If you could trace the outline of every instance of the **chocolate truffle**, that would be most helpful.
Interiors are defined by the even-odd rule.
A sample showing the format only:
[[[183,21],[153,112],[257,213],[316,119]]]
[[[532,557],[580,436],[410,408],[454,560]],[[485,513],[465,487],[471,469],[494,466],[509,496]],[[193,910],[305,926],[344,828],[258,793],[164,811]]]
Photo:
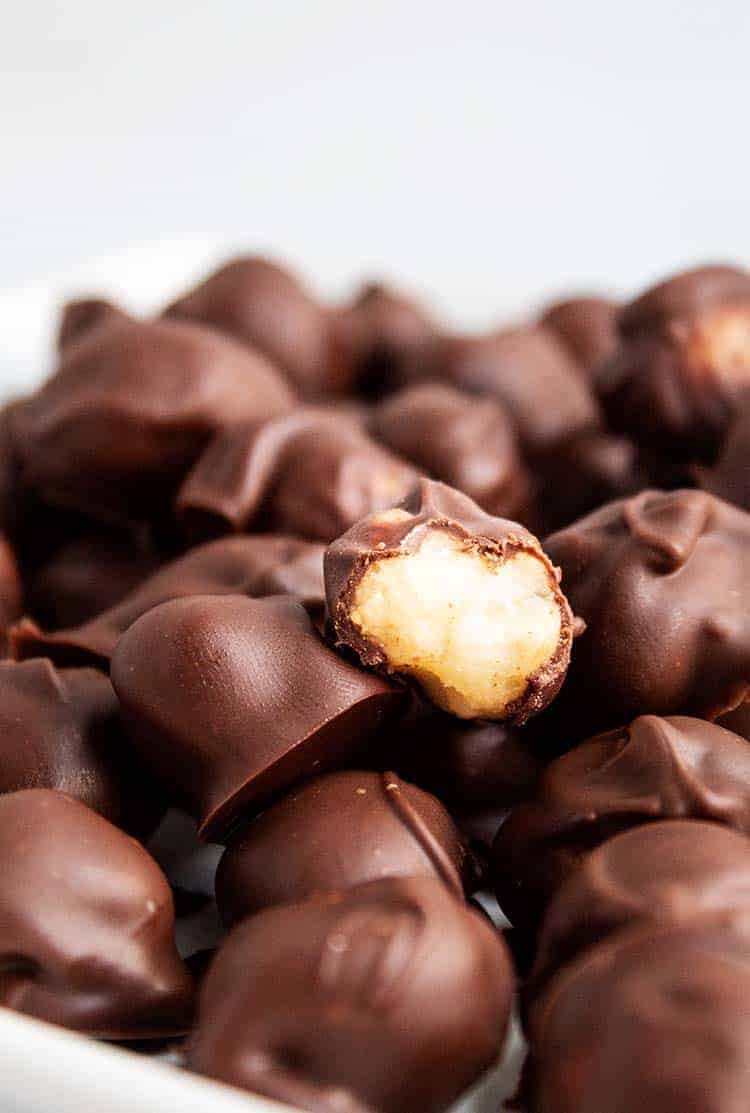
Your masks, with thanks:
[[[750,690],[750,612],[739,603],[750,591],[750,515],[706,493],[687,489],[666,493],[652,490],[611,503],[546,539],[545,548],[551,560],[561,567],[566,593],[576,614],[586,622],[586,632],[578,639],[564,688],[547,717],[548,731],[571,744],[585,735],[617,726],[639,714],[684,714],[713,719],[742,703]]]
[[[618,306],[613,300],[597,296],[580,296],[557,302],[547,308],[540,320],[540,324],[552,330],[568,350],[582,370],[588,375],[605,359],[611,355],[617,346],[617,324]]]
[[[345,771],[323,776],[294,791],[243,828],[231,842],[222,859],[216,879],[217,902],[224,922],[230,925],[269,905],[298,902],[312,895],[347,888],[360,883],[390,877],[439,877],[459,898],[463,895],[463,880],[472,881],[467,851],[447,812],[436,798],[389,772]]]
[[[147,774],[121,728],[118,702],[108,677],[90,668],[57,670],[48,659],[36,659],[20,663],[11,661],[0,662],[0,794],[27,788],[51,788],[70,794],[117,825],[139,835],[150,833],[164,811],[159,788]]]
[[[290,408],[293,394],[268,362],[235,342],[199,325],[175,321],[142,322],[118,316],[63,347],[58,370],[35,395],[15,407],[12,417],[22,479],[46,500],[109,519],[136,520],[163,513],[165,502],[214,432],[228,424],[266,417]]]
[[[369,424],[371,433],[393,451],[416,465],[420,471],[462,491],[489,513],[505,517],[523,515],[530,498],[529,478],[520,459],[514,427],[502,404],[495,399],[470,395],[447,384],[425,382],[408,387],[387,398],[373,409]]]
[[[262,596],[288,593],[297,596],[315,614],[321,612],[323,604],[322,545],[276,534],[221,539],[198,547],[161,567],[119,603],[79,626],[57,631],[44,631],[27,618],[13,627],[11,638],[14,655],[19,659],[44,654],[63,664],[91,664],[107,668],[119,638],[139,617],[162,602],[193,595],[241,595]]]
[[[518,524],[486,514],[467,497],[442,484],[422,478],[400,506],[365,518],[326,549],[324,568],[328,618],[337,644],[355,652],[364,665],[413,679],[434,704],[459,717],[522,722],[546,706],[559,690],[569,661],[574,622],[568,604],[559,587],[559,576],[535,537]]]
[[[346,662],[325,645],[301,604],[290,596],[253,599],[231,596],[193,596],[164,603],[140,617],[122,637],[112,658],[111,675],[135,744],[155,770],[178,794],[176,801],[198,820],[201,836],[219,842],[235,821],[251,816],[281,792],[313,775],[346,762],[351,764],[403,703],[403,693],[391,684]]]
[[[95,1036],[127,1040],[171,1036],[189,1029],[192,1012],[193,983],[176,950],[173,936],[174,918],[172,896],[165,877],[142,846],[75,799],[43,788],[0,795],[0,952],[2,956],[0,1003],[7,1008]]]
[[[501,907],[514,924],[533,931],[545,907],[562,883],[575,871],[586,854],[617,833],[646,823],[673,818],[694,818],[721,823],[750,836],[750,748],[744,739],[712,723],[681,716],[662,718],[650,715],[637,718],[632,724],[584,742],[547,766],[539,779],[533,798],[517,807],[499,831],[493,847],[493,879]]]
[[[351,305],[331,312],[332,359],[338,370],[338,379],[365,396],[380,397],[412,381],[429,361],[439,337],[438,327],[419,303],[398,291],[379,283],[369,283],[360,290]]]
[[[190,535],[203,537],[261,527],[330,542],[365,515],[397,503],[414,483],[416,471],[370,438],[357,418],[345,412],[311,407],[265,422],[251,424],[221,433],[208,447],[184,483],[177,500],[177,511]]]
[[[269,260],[257,257],[241,257],[226,263],[195,288],[171,305],[164,316],[186,319],[213,327],[263,354],[288,377],[303,396],[316,398],[325,395],[338,385],[332,375],[334,364],[331,358],[328,314],[293,274]]]
[[[721,452],[715,466],[698,470],[700,487],[747,511],[750,510],[750,392],[743,397],[730,427]]]
[[[552,331],[536,326],[510,329],[484,336],[470,337],[447,337],[441,343],[436,358],[436,368],[440,376],[456,386],[475,393],[493,395],[505,405],[513,418],[524,451],[534,461],[544,457],[552,448],[576,435],[601,427],[601,415],[593,393],[567,350]]]
[[[588,953],[556,979],[533,1012],[530,1036],[531,1053],[526,1107],[534,1113],[631,1113],[635,1110],[657,1110],[662,1113],[739,1113],[746,1108],[750,1084],[750,944],[748,934],[712,927],[701,930],[678,928],[629,932]]]
[[[50,631],[79,625],[117,604],[157,569],[160,561],[150,546],[123,532],[99,531],[66,542],[29,580],[27,592],[27,609],[42,626]]]
[[[508,1023],[514,980],[506,947],[485,918],[459,902],[440,881],[432,879],[387,879],[298,904],[269,908],[235,927],[210,969],[201,992],[199,1026],[189,1045],[187,1066],[210,1077],[318,1113],[441,1113],[499,1057]]]
[[[558,892],[545,913],[535,964],[531,976],[531,994],[535,996],[556,970],[608,937],[629,927],[666,924],[698,925],[731,923],[737,916],[750,915],[750,838],[718,824],[689,819],[652,823],[623,832],[592,851]]]
[[[596,378],[597,391],[612,427],[628,434],[657,455],[674,460],[711,462],[721,448],[738,396],[750,387],[750,273],[732,267],[710,266],[682,273],[654,287],[622,309],[619,319],[620,344],[614,355],[599,367]]]

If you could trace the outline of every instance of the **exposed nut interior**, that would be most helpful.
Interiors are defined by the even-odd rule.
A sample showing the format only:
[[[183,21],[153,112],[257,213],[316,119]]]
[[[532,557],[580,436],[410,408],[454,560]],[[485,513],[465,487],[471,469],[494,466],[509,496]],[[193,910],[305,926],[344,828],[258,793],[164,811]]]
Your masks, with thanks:
[[[535,554],[519,551],[504,559],[480,552],[444,529],[427,530],[416,552],[372,562],[355,590],[350,619],[363,635],[381,648],[391,669],[412,676],[438,706],[461,718],[503,719],[512,703],[524,694],[530,677],[554,657],[558,647],[562,622],[560,605],[549,570]]]
[[[750,382],[750,306],[734,306],[719,309],[705,315],[694,328],[689,344],[692,356],[696,363],[730,382],[739,378]]]

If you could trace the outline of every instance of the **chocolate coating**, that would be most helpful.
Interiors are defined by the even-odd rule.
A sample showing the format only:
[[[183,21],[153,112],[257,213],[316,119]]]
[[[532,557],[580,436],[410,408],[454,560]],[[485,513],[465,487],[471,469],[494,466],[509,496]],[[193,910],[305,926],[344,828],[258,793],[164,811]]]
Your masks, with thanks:
[[[350,305],[331,312],[333,360],[338,368],[338,378],[365,396],[381,397],[412,381],[431,357],[439,336],[438,327],[419,303],[398,291],[379,283],[370,283],[363,287]]]
[[[355,759],[403,702],[402,691],[342,660],[325,645],[301,604],[289,596],[250,600],[237,595],[178,598],[148,611],[123,634],[112,658],[111,675],[135,744],[198,822],[202,837],[219,842],[236,820],[250,816],[279,793],[314,774]]]
[[[531,977],[532,995],[536,995],[554,972],[590,948],[629,927],[670,924],[723,926],[750,912],[750,839],[724,826],[688,819],[653,823],[620,833],[587,855],[549,905],[545,915]]]
[[[413,468],[370,439],[357,418],[340,411],[301,407],[290,415],[224,432],[210,444],[181,488],[176,509],[190,535],[202,537],[257,528],[289,532],[316,540],[331,541],[368,513],[394,505],[412,485],[416,474]]]
[[[548,902],[589,852],[622,831],[664,819],[691,818],[721,823],[741,833],[750,835],[750,748],[744,739],[712,723],[681,716],[662,718],[650,715],[637,718],[631,725],[588,740],[549,764],[540,777],[533,798],[515,809],[500,830],[493,846],[493,879],[501,907],[514,924],[533,933]]]
[[[65,304],[60,315],[57,337],[57,346],[60,351],[69,344],[79,340],[88,332],[103,325],[115,322],[122,322],[128,320],[128,314],[112,303],[104,299],[92,297],[71,301]]]
[[[8,630],[12,623],[18,619],[22,612],[22,585],[14,551],[5,536],[0,533],[0,652],[1,656],[6,656]]]
[[[324,571],[328,622],[337,645],[353,651],[364,665],[387,673],[393,671],[384,646],[368,636],[352,617],[359,586],[373,564],[417,553],[431,534],[449,535],[466,553],[487,558],[495,568],[523,553],[539,561],[544,570],[548,589],[560,614],[558,642],[553,654],[533,673],[524,677],[521,693],[492,717],[521,723],[545,707],[553,699],[562,684],[569,661],[575,623],[566,599],[559,588],[559,578],[536,538],[519,524],[484,513],[470,498],[442,484],[421,478],[398,508],[363,519],[326,549]],[[425,688],[425,679],[419,675],[419,684],[429,699],[438,702],[443,696]],[[415,616],[406,610],[396,618],[406,629]],[[452,599],[445,599],[449,614],[454,614]],[[462,717],[476,717],[461,712],[450,708]]]
[[[459,899],[464,894],[464,879],[471,884],[471,862],[453,821],[437,799],[389,772],[344,771],[325,775],[291,793],[239,831],[222,858],[216,878],[216,897],[223,921],[229,926],[264,907],[300,901],[317,894],[346,889],[358,884],[388,877],[439,877]]]
[[[115,1039],[143,1039],[179,1034],[191,1025],[193,984],[175,948],[172,896],[165,877],[142,846],[75,799],[43,788],[0,795],[0,956],[0,1003],[7,1008],[92,1035]]]
[[[502,404],[495,399],[474,397],[447,384],[425,382],[408,387],[388,397],[372,410],[369,425],[371,433],[394,452],[412,462],[421,471],[463,492],[489,513],[504,517],[514,517],[523,512],[530,498],[529,479],[520,458],[513,425]]]
[[[640,1109],[674,1113],[743,1113],[750,1090],[750,1013],[746,1007],[750,990],[750,946],[747,933],[713,927],[701,930],[678,928],[629,932],[591,951],[557,978],[532,1014],[528,1106],[532,1113],[629,1113]]]
[[[596,399],[567,350],[551,330],[537,326],[511,329],[480,337],[449,337],[443,340],[436,358],[441,377],[467,391],[495,396],[506,406],[514,421],[524,451],[534,460],[544,457],[552,448],[578,434],[601,427],[601,417]]]
[[[77,626],[117,604],[158,569],[159,559],[151,548],[122,533],[95,532],[66,542],[30,579],[27,595],[27,609],[43,627],[52,630]]]
[[[201,1073],[316,1113],[441,1113],[498,1058],[507,1027],[513,991],[513,972],[503,942],[483,916],[467,908],[435,879],[391,879],[364,885],[321,899],[269,909],[235,927],[208,973],[201,994],[199,1025],[189,1047],[188,1066]]]
[[[702,491],[684,490],[672,492],[644,491],[635,497],[611,503],[545,540],[545,548],[553,562],[560,565],[571,607],[586,622],[586,631],[577,641],[565,685],[549,716],[549,728],[569,745],[587,734],[619,725],[639,714],[686,714],[713,719],[743,702],[750,687],[750,613],[737,604],[750,591],[750,515]]]
[[[613,300],[597,296],[580,296],[557,302],[547,308],[540,320],[541,324],[552,330],[566,347],[585,373],[589,374],[616,349],[617,341],[617,327],[618,306]]]
[[[167,317],[188,319],[217,329],[263,354],[286,375],[304,397],[321,397],[337,386],[332,374],[328,317],[324,309],[293,274],[269,260],[257,257],[241,257],[226,263],[191,291],[172,304],[164,313]]]
[[[600,366],[596,378],[597,391],[613,428],[626,432],[646,448],[671,460],[711,462],[721,447],[738,396],[750,386],[750,273],[732,267],[703,267],[676,276],[656,286],[624,308],[619,319],[621,343],[613,357]]]
[[[124,734],[120,720],[119,705],[108,676],[89,668],[57,670],[47,658],[20,662],[0,661],[0,794],[28,788],[49,788],[68,793],[121,828],[142,836],[152,831],[164,811],[161,790],[148,775]]]
[[[723,499],[747,511],[750,510],[750,393],[738,405],[737,411],[729,429],[720,454],[714,466],[699,470],[699,483],[702,488]]]
[[[163,513],[165,502],[213,433],[228,424],[281,412],[292,405],[293,395],[268,362],[233,341],[201,326],[175,321],[144,322],[116,317],[63,348],[58,370],[36,394],[13,409],[13,425],[24,480],[45,499],[105,518],[132,520]]]
[[[246,537],[226,538],[197,547],[160,568],[116,605],[77,627],[55,631],[44,631],[28,619],[16,624],[11,635],[13,654],[20,659],[43,654],[62,664],[91,664],[107,668],[119,638],[143,614],[164,601],[195,595],[241,595],[262,596],[288,593],[299,597],[314,614],[323,610],[322,551],[321,545],[295,538],[275,535],[255,535]]]

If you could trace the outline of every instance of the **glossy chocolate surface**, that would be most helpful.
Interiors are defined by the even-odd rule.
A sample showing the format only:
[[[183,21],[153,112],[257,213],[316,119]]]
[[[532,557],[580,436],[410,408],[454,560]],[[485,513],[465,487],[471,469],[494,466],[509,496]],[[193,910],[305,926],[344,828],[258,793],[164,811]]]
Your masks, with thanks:
[[[528,676],[522,694],[501,715],[509,721],[521,723],[545,707],[559,691],[568,665],[575,624],[568,603],[560,589],[557,573],[536,538],[519,524],[487,514],[468,497],[438,482],[421,478],[398,508],[363,519],[330,546],[325,552],[324,569],[328,622],[337,645],[353,651],[365,666],[388,672],[388,660],[383,647],[365,635],[351,618],[357,587],[373,563],[416,553],[430,532],[441,532],[456,538],[467,552],[484,555],[501,565],[521,552],[539,560],[546,571],[549,588],[560,610],[560,629],[557,647],[552,657],[534,675]],[[403,621],[408,624],[410,615],[404,612]]]
[[[354,667],[325,646],[302,605],[291,597],[248,599],[235,595],[174,599],[147,612],[123,635],[112,658],[111,674],[134,744],[199,823],[202,836],[219,841],[236,821],[249,817],[278,794],[313,775],[345,763],[354,764],[369,744],[377,746],[378,732],[401,708],[404,693],[384,680]]]
[[[36,623],[25,620],[15,626],[12,635],[13,652],[19,659],[44,654],[63,664],[92,664],[107,668],[119,638],[143,614],[164,601],[195,595],[239,595],[262,596],[288,593],[299,597],[313,614],[321,613],[323,604],[322,545],[295,538],[277,535],[256,535],[222,539],[192,549],[182,556],[165,564],[118,603],[79,626],[56,631],[42,631]]]
[[[514,982],[510,961],[502,941],[485,918],[459,902],[440,881],[432,879],[391,879],[364,885],[320,899],[266,910],[240,924],[222,947],[205,980],[201,996],[199,1025],[189,1048],[188,1067],[209,1076],[317,1113],[415,1113],[441,1113],[498,1058],[508,1023]]]
[[[302,407],[287,416],[227,431],[216,438],[208,447],[184,483],[177,500],[177,511],[190,536],[205,537],[260,528],[291,533],[328,543],[366,515],[397,503],[414,482],[416,470],[368,436],[358,417],[339,410]]]
[[[700,930],[680,928],[628,932],[589,952],[560,975],[533,1010],[530,1036],[532,1068],[528,1071],[527,1108],[533,1113],[631,1113],[635,1110],[658,1110],[662,1113],[742,1113],[750,1090],[750,1013],[746,1007],[750,990],[750,946],[746,924],[744,931],[713,926]]]
[[[23,480],[44,499],[114,520],[136,520],[163,512],[165,502],[213,433],[225,425],[288,410],[294,395],[270,364],[234,341],[202,327],[181,321],[144,322],[115,316],[63,348],[58,369],[37,393],[14,408],[12,420]]]
[[[745,833],[738,833],[720,824],[688,819],[651,823],[619,833],[586,856],[549,905],[544,918],[531,980],[534,995],[558,970],[595,945],[630,927],[676,924],[686,926],[723,925],[750,913],[750,840]]]
[[[585,855],[621,831],[663,819],[692,818],[720,823],[750,836],[750,748],[744,739],[718,726],[698,719],[678,716],[665,718],[650,715],[637,718],[632,724],[584,742],[545,767],[532,798],[515,809],[498,834],[493,847],[493,875],[499,903],[513,923],[533,933],[548,902],[563,883],[577,868]]]
[[[513,424],[502,404],[495,399],[477,397],[443,383],[427,382],[408,387],[388,397],[373,409],[369,423],[371,433],[394,452],[410,461],[422,472],[459,490],[470,497],[489,513],[504,517],[522,515],[530,497],[529,478],[521,461]]]
[[[49,788],[68,793],[118,826],[142,837],[154,829],[163,811],[162,790],[147,773],[122,729],[118,702],[108,677],[91,668],[57,669],[48,659],[36,659],[23,662],[0,661],[0,794],[30,788]]]
[[[216,880],[217,901],[224,922],[230,925],[267,906],[300,901],[310,896],[388,877],[439,877],[458,898],[463,897],[464,881],[471,884],[471,863],[465,846],[448,814],[436,798],[390,772],[342,771],[324,776],[298,788],[238,832],[222,858]]]
[[[750,687],[750,612],[737,604],[750,591],[750,515],[706,493],[690,490],[670,492],[648,491],[608,505],[546,539],[545,548],[553,562],[561,567],[564,589],[576,614],[586,622],[586,632],[577,640],[565,685],[549,716],[550,732],[569,745],[589,733],[620,725],[639,714],[686,714],[713,719],[743,702]]]
[[[16,1011],[89,1034],[114,1039],[141,1039],[180,1034],[190,1027],[192,1013],[193,984],[174,946],[172,895],[164,875],[142,846],[79,802],[62,793],[35,789],[0,795],[0,967],[0,1003]]]
[[[683,273],[649,290],[622,310],[619,320],[621,343],[612,357],[599,367],[596,377],[597,391],[612,427],[624,431],[654,453],[674,461],[711,463],[720,449],[739,396],[750,387],[750,273],[730,267],[706,267]]]

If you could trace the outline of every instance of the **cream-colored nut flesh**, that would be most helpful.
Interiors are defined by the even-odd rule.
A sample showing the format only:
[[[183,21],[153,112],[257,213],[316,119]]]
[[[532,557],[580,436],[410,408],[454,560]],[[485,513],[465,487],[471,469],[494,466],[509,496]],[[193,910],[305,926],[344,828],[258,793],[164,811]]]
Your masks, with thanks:
[[[464,545],[459,538],[444,530],[431,530],[415,552],[372,562],[355,591],[350,618],[363,635],[380,646],[391,669],[414,677],[437,705],[461,718],[503,719],[509,706],[525,692],[529,677],[553,658],[557,650],[561,628],[561,612],[548,567],[531,553],[517,552],[504,561]]]
[[[706,316],[697,324],[690,342],[691,351],[701,366],[708,368],[729,381],[737,379],[750,380],[750,310],[746,307],[721,308]]]

